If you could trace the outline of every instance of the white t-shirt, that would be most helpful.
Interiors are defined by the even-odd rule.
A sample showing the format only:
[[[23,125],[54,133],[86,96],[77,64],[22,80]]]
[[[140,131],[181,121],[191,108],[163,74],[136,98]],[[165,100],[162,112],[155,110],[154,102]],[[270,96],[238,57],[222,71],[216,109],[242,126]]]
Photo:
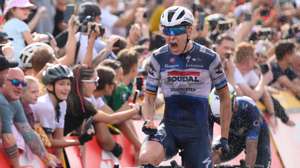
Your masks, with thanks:
[[[83,34],[83,33],[78,32],[76,35],[76,38],[78,42],[80,39],[80,45],[77,57],[76,64],[78,64],[82,63],[85,57],[87,49],[88,41],[88,36]],[[95,59],[96,58],[98,53],[104,48],[105,48],[106,44],[106,43],[101,40],[98,37],[97,40],[95,42],[93,50],[93,59]]]
[[[250,71],[243,76],[246,82],[249,86],[253,88],[256,87],[260,79],[257,73],[256,74],[254,70],[252,70]]]
[[[67,105],[66,101],[63,101],[59,103],[60,109],[60,115],[59,122],[57,122],[56,117],[56,113],[54,105],[53,105],[49,94],[48,93],[44,95],[39,97],[37,103],[32,105],[31,104],[32,110],[37,120],[41,123],[42,127],[49,129],[50,129],[53,133],[56,128],[64,128],[64,120],[66,113]]]
[[[238,84],[246,84],[246,82],[243,76],[237,67],[234,67],[234,79],[237,85]]]
[[[102,98],[103,97],[94,98],[96,97],[92,96],[90,97],[85,97],[85,99],[89,101],[91,103],[97,108],[95,109],[101,109],[105,104]]]

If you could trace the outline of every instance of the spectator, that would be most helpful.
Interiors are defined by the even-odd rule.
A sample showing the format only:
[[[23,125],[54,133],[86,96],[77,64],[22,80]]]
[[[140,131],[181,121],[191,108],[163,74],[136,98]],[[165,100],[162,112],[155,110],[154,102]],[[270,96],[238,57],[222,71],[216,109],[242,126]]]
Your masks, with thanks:
[[[89,47],[90,49],[91,47],[91,57],[90,61],[91,61],[96,58],[97,55],[106,45],[102,40],[97,37],[100,36],[100,30],[97,29],[97,34],[92,36],[88,36],[88,32],[82,28],[81,28],[77,34],[76,35],[77,46],[75,58],[75,62],[76,64],[80,63],[84,63],[90,65],[92,65],[90,63],[86,63],[85,58],[86,60],[86,54]],[[80,4],[78,13],[79,21],[81,24],[85,21],[85,24],[90,23],[98,24],[100,23],[100,19],[101,11],[97,3],[89,2],[85,2],[81,4]],[[93,45],[90,45],[90,47],[89,46],[89,41],[93,39]],[[95,33],[94,30],[92,33],[96,34]],[[84,28],[87,29],[89,28]]]
[[[55,20],[54,25],[53,35],[55,36],[62,32],[66,29],[67,29],[67,25],[68,26],[66,22],[65,21],[64,17],[64,13],[66,10],[66,2],[67,4],[66,0],[57,0],[56,6],[56,10],[54,20]]]
[[[138,62],[138,56],[137,52],[132,49],[125,49],[119,53],[118,58],[117,60],[120,61],[123,71],[123,80],[116,88],[116,89],[113,94],[112,97],[107,97],[107,104],[115,111],[117,111],[122,105],[122,104],[126,102],[132,94],[133,92],[133,84],[134,80],[137,75],[138,71],[137,72]]]
[[[58,158],[62,158],[62,148],[64,147],[78,145],[83,144],[91,139],[91,136],[86,133],[81,134],[78,139],[72,140],[68,140],[64,139],[64,127],[65,117],[67,105],[66,100],[69,94],[71,87],[71,79],[73,78],[73,74],[71,70],[67,67],[63,65],[58,64],[56,65],[51,65],[43,72],[43,76],[42,80],[46,87],[47,91],[45,95],[39,97],[37,103],[32,106],[32,110],[36,115],[37,119],[40,123],[47,135],[50,141],[55,154]]]
[[[39,83],[37,79],[31,76],[25,76],[25,81],[27,85],[23,90],[23,96],[22,94],[21,100],[26,117],[28,121],[33,129],[36,122],[34,115],[30,106],[30,104],[36,104],[40,93],[39,90]]]
[[[107,130],[103,132],[104,128],[101,127],[106,127],[106,123],[112,123],[110,124],[120,123],[132,117],[138,113],[140,109],[138,105],[133,106],[129,109],[121,112],[117,114],[108,114],[102,111],[103,103],[99,97],[95,98],[93,94],[99,82],[98,80],[99,78],[95,70],[92,68],[78,65],[73,69],[75,76],[74,81],[72,85],[71,93],[68,99],[68,104],[67,113],[65,119],[66,120],[65,125],[65,134],[75,130],[81,125],[83,120],[86,118],[93,116],[93,120],[95,125],[96,130],[96,134],[97,140],[102,148],[105,150],[110,151],[117,157],[119,157],[121,153],[120,145],[114,142],[110,134]],[[105,76],[103,76],[101,80],[106,81]],[[109,143],[106,139],[110,139]]]
[[[35,154],[41,158],[46,165],[52,168],[55,168],[57,164],[56,158],[47,152],[41,141],[34,131],[31,128],[27,121],[21,104],[19,100],[22,93],[22,87],[26,85],[24,81],[24,74],[20,69],[16,68],[8,69],[8,68],[17,66],[17,63],[9,62],[2,56],[0,56],[0,62],[1,66],[0,73],[0,85],[1,83],[0,90],[0,110],[2,130],[1,135],[4,149],[9,159],[11,165],[15,168],[20,168],[19,155],[17,147],[15,138],[12,133],[12,124],[13,122],[20,133],[21,133],[26,143]]]
[[[22,63],[19,58],[21,50],[28,44],[32,43],[32,42],[44,40],[45,37],[39,36],[41,35],[36,35],[34,38],[33,35],[32,35],[28,26],[23,20],[27,19],[30,13],[30,9],[34,7],[35,6],[28,1],[30,0],[11,0],[7,5],[5,9],[4,14],[6,21],[4,25],[3,26],[3,31],[7,33],[9,37],[11,37],[14,39],[12,43],[14,50],[14,60],[18,61],[20,66],[22,66]]]
[[[0,54],[4,56],[9,60],[13,59],[14,55],[13,46],[12,48],[11,41],[13,41],[13,39],[9,37],[8,37],[7,33],[6,33],[2,31],[0,31]]]
[[[235,42],[233,38],[227,34],[222,34],[220,35],[219,35],[216,41],[215,51],[219,54],[220,58],[226,74],[228,81],[232,86],[236,87],[235,83],[236,83],[234,76],[234,69],[235,65],[234,65],[232,56],[235,49]],[[239,89],[238,88],[234,88],[238,91],[236,92],[239,93]]]
[[[39,8],[43,7],[46,8],[46,13],[47,14],[43,15],[43,19],[39,20],[35,28],[35,31],[39,33],[52,33],[54,29],[54,25],[55,7],[55,3],[57,3],[53,0],[46,0],[48,1],[42,0],[34,0],[35,5]]]
[[[276,83],[275,82],[279,83],[282,87],[284,87],[288,89],[298,97],[300,96],[299,78],[297,78],[297,76],[290,67],[292,61],[295,56],[295,44],[291,42],[287,41],[281,41],[276,45],[275,49],[276,61],[271,63],[271,67],[273,74],[273,79],[270,84]]]
[[[256,64],[256,58],[254,46],[249,43],[243,42],[238,45],[235,53],[234,60],[236,67],[234,73],[235,80],[237,85],[241,92],[242,96],[247,96],[251,98],[255,101],[262,101],[265,106],[266,106],[266,110],[271,117],[270,121],[273,128],[276,128],[277,122],[276,122],[274,105],[270,94],[267,89],[267,85],[272,79],[272,72],[264,70],[259,71],[260,76],[258,76],[254,69]],[[270,65],[265,64],[266,67]]]

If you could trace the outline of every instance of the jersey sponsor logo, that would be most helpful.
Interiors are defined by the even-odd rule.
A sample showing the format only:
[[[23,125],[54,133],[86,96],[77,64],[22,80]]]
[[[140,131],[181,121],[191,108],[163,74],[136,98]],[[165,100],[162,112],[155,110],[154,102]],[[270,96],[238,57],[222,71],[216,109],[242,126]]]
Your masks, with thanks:
[[[194,92],[197,90],[194,88],[171,88],[171,91],[174,92]]]
[[[177,64],[174,65],[166,64],[163,66],[166,68],[176,68],[180,66]]]
[[[224,73],[223,72],[222,64],[220,63],[215,67],[215,72],[218,74]]]
[[[148,71],[149,75],[154,76],[154,75],[156,71],[152,63],[150,63],[149,66],[149,70]]]
[[[199,77],[200,76],[200,72],[194,71],[170,71],[169,73],[168,71],[167,77],[168,75],[167,80],[169,82],[175,82],[179,81],[186,82],[200,82]]]
[[[201,162],[205,165],[205,168],[207,168],[211,167],[211,164],[212,162],[210,157],[207,157],[206,159]]]

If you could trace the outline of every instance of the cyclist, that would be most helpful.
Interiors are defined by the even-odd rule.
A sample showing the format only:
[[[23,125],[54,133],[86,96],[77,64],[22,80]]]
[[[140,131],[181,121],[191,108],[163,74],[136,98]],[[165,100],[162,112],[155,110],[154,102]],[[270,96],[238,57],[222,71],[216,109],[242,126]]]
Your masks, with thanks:
[[[213,150],[213,163],[217,164],[218,163],[230,160],[239,155],[245,149],[246,157],[245,159],[247,167],[252,168],[257,167],[268,168],[270,165],[271,156],[270,155],[270,148],[269,131],[266,123],[263,118],[260,114],[259,110],[256,106],[254,101],[250,97],[244,96],[235,96],[235,91],[232,86],[228,85],[230,91],[233,110],[232,108],[232,113],[233,111],[228,140],[230,151],[227,153],[221,153],[216,150]],[[209,101],[211,109],[212,115],[211,119],[215,122],[220,123],[220,110],[219,103],[220,105],[219,96],[215,92],[214,88],[209,96]],[[220,141],[216,140],[219,141],[215,144],[213,144],[213,149],[218,147],[220,145]]]
[[[144,129],[155,129],[156,127],[153,121],[156,95],[159,87],[160,87],[165,99],[165,110],[163,119],[156,133],[149,136],[148,140],[143,143],[140,153],[140,164],[146,167],[153,167],[162,161],[171,157],[181,149],[183,165],[186,168],[212,167],[211,160],[211,155],[210,138],[208,124],[208,96],[212,85],[216,87],[221,100],[222,128],[222,144],[221,149],[224,151],[229,151],[227,141],[229,125],[231,116],[230,107],[225,105],[231,103],[227,86],[227,81],[218,55],[213,51],[190,40],[194,18],[192,13],[184,7],[178,6],[173,6],[166,9],[161,16],[161,25],[167,44],[154,52],[150,59],[150,63],[146,83],[146,90],[143,111],[143,116],[146,121],[144,125]]]

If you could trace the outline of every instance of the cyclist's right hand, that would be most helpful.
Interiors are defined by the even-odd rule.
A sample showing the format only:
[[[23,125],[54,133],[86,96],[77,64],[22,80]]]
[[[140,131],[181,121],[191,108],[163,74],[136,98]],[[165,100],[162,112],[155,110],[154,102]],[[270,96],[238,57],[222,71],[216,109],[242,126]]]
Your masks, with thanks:
[[[224,154],[229,152],[228,138],[227,140],[227,138],[223,138],[223,136],[213,148],[214,150],[218,150],[222,152]]]
[[[155,121],[150,120],[146,120],[143,125],[142,130],[146,135],[153,135],[157,132],[157,128],[154,122]]]

